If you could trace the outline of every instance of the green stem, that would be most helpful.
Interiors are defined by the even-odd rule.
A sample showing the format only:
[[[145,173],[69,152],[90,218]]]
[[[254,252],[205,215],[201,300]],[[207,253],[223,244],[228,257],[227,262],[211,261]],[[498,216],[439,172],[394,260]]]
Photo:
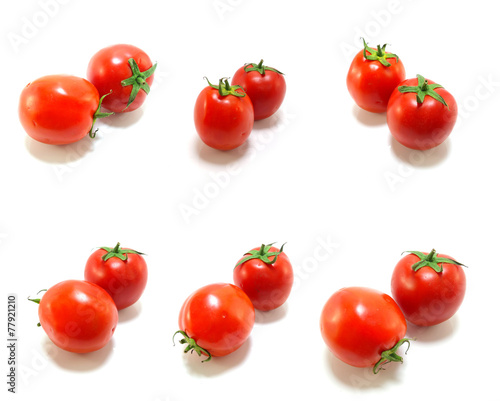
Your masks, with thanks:
[[[374,365],[373,369],[373,373],[376,374],[382,370],[383,370],[383,366],[391,362],[398,362],[403,363],[403,358],[396,353],[402,344],[407,343],[408,347],[405,353],[407,353],[410,346],[410,341],[415,339],[402,338],[404,339],[399,340],[394,347],[381,353],[381,357],[378,362]]]
[[[463,264],[451,258],[439,257],[435,249],[432,249],[427,255],[422,252],[416,251],[407,251],[402,253],[410,253],[416,255],[420,260],[411,266],[415,272],[423,267],[427,266],[431,268],[437,272],[437,273],[441,273],[443,269],[442,266],[443,263],[453,264],[465,267],[468,267]]]
[[[123,261],[125,261],[128,259],[127,255],[130,254],[134,254],[143,255],[143,253],[141,252],[130,249],[121,249],[120,247],[120,243],[118,242],[116,246],[114,248],[106,247],[99,247],[99,249],[103,249],[107,252],[102,256],[102,260],[105,261],[113,257],[116,257]]]
[[[186,348],[184,349],[184,353],[191,351],[191,354],[194,350],[200,357],[204,353],[207,357],[207,359],[201,361],[202,363],[210,361],[213,358],[210,352],[204,348],[200,347],[193,338],[189,337],[185,331],[179,330],[173,334],[172,340],[173,340],[175,346],[175,335],[180,334],[184,337],[178,342],[181,344],[187,344]]]
[[[94,125],[97,119],[107,117],[114,114],[113,112],[101,112],[101,110],[102,102],[104,98],[112,93],[112,91],[110,91],[110,92],[104,95],[100,98],[96,112],[94,113],[93,120],[89,133],[90,138],[95,138],[95,137],[98,130],[97,128],[94,132],[93,129]]]

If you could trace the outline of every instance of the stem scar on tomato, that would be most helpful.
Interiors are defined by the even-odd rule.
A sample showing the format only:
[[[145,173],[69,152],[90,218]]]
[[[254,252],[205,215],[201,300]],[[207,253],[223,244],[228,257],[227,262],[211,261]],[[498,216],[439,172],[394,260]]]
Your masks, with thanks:
[[[432,249],[430,253],[426,255],[422,252],[416,251],[407,251],[402,253],[410,253],[415,255],[421,260],[412,265],[412,269],[416,272],[423,267],[427,266],[439,273],[443,272],[442,263],[454,264],[465,267],[467,266],[451,258],[437,257],[436,249]]]
[[[398,87],[399,92],[404,93],[417,93],[417,103],[422,104],[426,96],[429,96],[441,103],[449,109],[448,105],[442,96],[435,92],[435,89],[439,88],[443,88],[443,86],[438,84],[429,84],[427,79],[426,79],[421,75],[417,74],[418,83],[417,86],[407,86],[405,85]]]
[[[410,346],[410,340],[414,341],[415,339],[404,338],[396,343],[394,347],[381,353],[381,357],[378,362],[374,365],[373,369],[373,373],[376,374],[382,370],[385,370],[381,367],[391,362],[398,362],[403,363],[403,358],[397,354],[397,350],[405,343],[409,344],[405,352],[406,355],[408,351]]]
[[[383,65],[389,68],[392,64],[387,61],[388,58],[396,58],[396,63],[399,62],[399,57],[395,54],[391,53],[387,53],[385,50],[387,44],[382,45],[384,46],[377,45],[377,49],[372,48],[368,47],[368,45],[364,38],[360,38],[363,40],[364,47],[363,54],[366,59],[372,61],[379,61]],[[371,54],[367,56],[367,50]]]
[[[200,357],[203,353],[208,356],[207,359],[201,361],[201,363],[211,361],[212,357],[211,353],[207,350],[199,346],[194,339],[188,336],[186,332],[182,330],[179,330],[174,333],[172,339],[175,347],[175,335],[180,334],[184,337],[178,342],[181,344],[187,344],[186,348],[184,349],[184,353],[191,351],[191,354],[194,350]]]
[[[146,80],[148,78],[154,73],[157,66],[156,62],[152,67],[145,71],[141,72],[136,62],[133,58],[129,58],[128,62],[132,71],[132,76],[122,81],[121,85],[125,87],[126,86],[132,85],[132,88],[128,102],[124,110],[134,101],[141,88],[146,94],[150,94],[150,87]]]

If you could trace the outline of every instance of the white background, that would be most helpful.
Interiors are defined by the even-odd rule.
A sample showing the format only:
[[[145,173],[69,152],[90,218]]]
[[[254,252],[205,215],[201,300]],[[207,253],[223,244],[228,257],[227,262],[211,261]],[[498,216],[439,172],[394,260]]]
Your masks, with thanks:
[[[304,399],[381,400],[393,395],[408,400],[460,396],[498,400],[498,286],[500,270],[497,254],[500,242],[498,204],[500,74],[495,1],[479,1],[465,7],[465,2],[376,0],[351,2],[270,0],[84,1],[28,0],[8,3],[1,15],[2,79],[0,153],[0,257],[2,294],[18,294],[18,398],[87,399],[154,400]],[[404,250],[430,251],[433,247],[467,264],[467,296],[457,315],[437,327],[425,329],[409,327],[408,336],[416,337],[402,365],[393,365],[374,377],[369,369],[352,368],[335,359],[324,345],[319,330],[319,314],[328,297],[340,287],[355,285],[370,286],[389,293],[392,270]],[[99,48],[116,43],[130,43],[143,48],[158,65],[154,85],[144,107],[132,113],[100,120],[98,139],[57,147],[37,143],[26,136],[17,119],[17,102],[22,88],[30,81],[47,74],[62,73],[85,76],[88,60]],[[254,246],[275,241],[283,243],[296,271],[296,285],[287,303],[275,312],[259,313],[250,340],[234,354],[202,365],[197,355],[184,355],[182,346],[171,343],[181,302],[194,290],[211,282],[232,281],[232,267],[239,257]],[[139,303],[120,313],[120,322],[112,341],[101,351],[78,356],[55,348],[37,326],[37,307],[25,298],[64,279],[82,278],[86,259],[97,246],[112,246],[117,242],[145,253],[151,278]],[[361,35],[372,45],[389,43],[387,50],[399,55],[410,78],[419,73],[443,85],[455,96],[460,110],[459,120],[450,138],[434,151],[422,152],[407,150],[392,140],[383,115],[372,115],[357,108],[346,91],[345,78],[351,59],[361,47]],[[207,77],[213,82],[232,74],[245,62],[261,60],[285,73],[288,89],[284,104],[275,117],[257,123],[246,145],[226,154],[208,148],[197,138],[192,117],[194,102]],[[6,357],[1,359],[2,378],[7,372]]]

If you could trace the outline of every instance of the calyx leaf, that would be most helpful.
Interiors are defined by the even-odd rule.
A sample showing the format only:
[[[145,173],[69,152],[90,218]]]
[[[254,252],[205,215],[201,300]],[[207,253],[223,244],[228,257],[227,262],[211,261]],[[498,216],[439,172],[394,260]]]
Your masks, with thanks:
[[[382,45],[384,46],[377,45],[377,49],[372,48],[368,47],[368,45],[364,38],[362,38],[364,47],[363,54],[364,58],[371,61],[377,61],[389,68],[392,64],[387,61],[388,58],[396,58],[396,63],[399,62],[399,57],[395,54],[391,53],[387,53],[385,50],[387,44]],[[371,53],[368,56],[367,52]]]
[[[283,249],[286,243],[284,243],[278,251],[270,252],[271,247],[275,243],[272,243],[267,245],[263,244],[261,245],[260,249],[256,250],[251,250],[245,254],[246,256],[239,261],[235,267],[235,268],[249,260],[254,259],[259,259],[265,263],[270,264],[274,264],[279,256],[283,251]]]
[[[412,269],[416,272],[423,267],[427,266],[431,268],[437,272],[437,273],[441,273],[443,269],[442,266],[443,263],[453,264],[465,267],[468,267],[463,264],[455,260],[450,258],[438,257],[434,248],[432,251],[426,255],[422,252],[416,251],[407,251],[403,253],[410,253],[415,255],[421,260],[412,265]]]
[[[427,79],[426,79],[421,75],[417,74],[418,81],[417,86],[411,86],[403,85],[398,87],[399,92],[404,93],[416,93],[417,97],[417,103],[421,104],[425,101],[425,96],[429,96],[438,101],[448,108],[449,107],[443,97],[434,90],[438,88],[443,88],[443,86],[436,84],[429,84]]]
[[[244,69],[245,72],[256,71],[260,73],[261,75],[265,75],[265,71],[271,71],[279,74],[284,75],[283,73],[274,68],[263,65],[263,59],[261,59],[259,63],[249,63],[245,64]]]
[[[207,77],[204,77],[208,83],[210,87],[218,90],[220,96],[225,96],[232,95],[238,97],[245,97],[246,94],[243,88],[239,85],[230,85],[228,79],[229,78],[221,78],[219,81],[219,85],[215,85],[210,82]]]
[[[118,242],[116,246],[114,248],[106,247],[99,247],[99,249],[104,249],[107,253],[102,256],[102,260],[105,261],[113,257],[116,257],[123,261],[125,261],[128,259],[127,254],[136,254],[141,255],[145,254],[131,249],[123,249],[120,247],[120,243]]]
[[[153,75],[157,66],[157,63],[147,70],[141,72],[136,62],[133,58],[129,58],[128,62],[132,72],[132,76],[124,80],[122,80],[121,85],[125,87],[126,86],[132,85],[132,89],[129,98],[128,102],[124,110],[128,108],[130,104],[134,101],[137,95],[141,89],[148,95],[150,91],[150,87],[146,80],[146,79]]]

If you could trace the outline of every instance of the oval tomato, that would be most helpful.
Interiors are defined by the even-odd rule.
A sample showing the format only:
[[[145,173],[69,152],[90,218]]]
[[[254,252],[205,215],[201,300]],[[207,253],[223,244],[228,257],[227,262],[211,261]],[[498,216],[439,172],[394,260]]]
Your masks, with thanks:
[[[396,354],[397,349],[404,343],[409,343],[408,339],[403,338],[407,328],[404,316],[395,301],[388,295],[373,289],[362,287],[350,287],[338,290],[327,301],[322,311],[320,321],[320,327],[323,338],[328,347],[337,358],[350,365],[357,367],[373,367],[374,374],[378,372],[384,364],[394,361],[402,362],[402,357]]]
[[[457,120],[458,110],[454,97],[440,85],[417,74],[417,77],[403,81],[393,92],[389,100],[387,111],[387,122],[391,133],[398,142],[409,148],[417,150],[428,150],[441,144],[450,134]]]
[[[92,128],[96,118],[106,117],[110,113],[103,113],[99,111],[100,102],[99,93],[93,84],[85,79],[69,75],[49,75],[37,79],[28,84],[21,93],[18,110],[20,121],[27,134],[34,139],[42,143],[59,145],[72,143],[84,138],[89,132],[93,136]]]
[[[113,299],[118,310],[123,309],[135,303],[142,295],[146,286],[148,275],[147,265],[141,253],[127,248],[120,248],[120,242],[114,248],[102,247],[91,254],[86,264],[84,274],[85,280],[96,284],[108,292]]]
[[[281,105],[284,99],[286,91],[286,84],[283,73],[273,68],[263,65],[263,59],[258,64],[252,63],[247,64],[237,70],[232,79],[231,84],[241,86],[245,92],[250,98],[252,102],[254,111],[254,120],[260,120],[269,117],[275,113]]]
[[[157,64],[153,65],[148,55],[142,50],[132,45],[126,44],[117,44],[102,49],[95,54],[91,59],[87,68],[87,77],[96,87],[101,95],[111,93],[103,101],[102,105],[106,109],[115,112],[129,112],[137,109],[143,104],[150,91],[150,87],[153,82],[155,69]]]
[[[200,137],[204,143],[213,148],[220,150],[230,150],[236,148],[244,143],[250,134],[253,127],[254,119],[253,105],[250,99],[239,86],[230,86],[227,79],[221,79],[218,86],[212,84],[207,80],[209,85],[202,90],[196,101],[194,111],[194,120],[196,129]]]
[[[408,321],[419,326],[430,326],[438,324],[447,320],[455,314],[461,305],[465,295],[466,285],[466,279],[462,264],[446,255],[438,254],[433,250],[429,253],[412,251],[403,257],[397,264],[393,272],[391,283],[392,294]]]
[[[248,296],[256,309],[263,311],[268,311],[277,308],[283,304],[288,298],[292,288],[294,279],[292,266],[288,257],[283,251],[283,246],[279,249],[271,245],[263,245],[259,248],[254,248],[242,257],[237,264],[233,272],[234,283],[244,291]]]
[[[246,294],[238,287],[232,284],[218,283],[205,286],[192,293],[183,303],[179,316],[179,330],[174,335],[181,333],[184,338],[180,340],[180,344],[188,344],[183,352],[196,351],[199,355],[203,354],[209,357],[202,362],[210,360],[212,356],[223,356],[231,353],[238,349],[248,338],[254,325],[255,317],[254,307]]]
[[[39,303],[38,313],[41,326],[55,345],[67,351],[78,353],[85,353],[95,351],[105,346],[110,340],[115,330],[118,320],[118,311],[112,299],[107,292],[95,284],[78,280],[68,280],[59,283],[48,289],[40,300],[32,300]]]
[[[382,46],[378,45],[376,49],[368,47],[367,43],[363,39],[364,47],[354,58],[348,71],[347,80],[347,87],[350,94],[358,106],[367,111],[377,113],[382,113],[386,111],[389,99],[393,91],[406,76],[404,67],[399,57],[394,54],[385,52],[386,44]],[[387,59],[392,59],[390,63]]]

